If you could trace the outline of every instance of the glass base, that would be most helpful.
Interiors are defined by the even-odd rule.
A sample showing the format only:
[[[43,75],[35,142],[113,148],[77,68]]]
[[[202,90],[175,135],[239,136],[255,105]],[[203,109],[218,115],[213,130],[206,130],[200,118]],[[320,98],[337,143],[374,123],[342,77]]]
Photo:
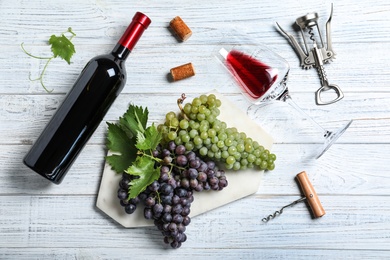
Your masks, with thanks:
[[[342,134],[346,131],[353,121],[354,120],[350,120],[349,122],[340,128],[336,131],[331,131],[333,132],[327,131],[325,134],[325,141],[321,148],[317,151],[316,159],[320,158],[337,140]]]

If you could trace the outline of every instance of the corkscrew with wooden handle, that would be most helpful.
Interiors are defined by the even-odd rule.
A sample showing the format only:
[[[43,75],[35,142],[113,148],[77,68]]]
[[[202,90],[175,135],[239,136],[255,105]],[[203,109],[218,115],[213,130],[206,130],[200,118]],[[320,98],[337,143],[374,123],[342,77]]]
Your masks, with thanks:
[[[306,200],[312,212],[313,217],[316,218],[323,217],[321,216],[325,215],[325,211],[318,197],[316,192],[309,179],[305,171],[302,171],[296,175],[299,184],[304,195],[305,196],[283,207],[279,210],[270,215],[269,216],[262,219],[263,222],[267,222],[270,220],[283,213],[283,210],[288,207],[290,207],[298,203]]]

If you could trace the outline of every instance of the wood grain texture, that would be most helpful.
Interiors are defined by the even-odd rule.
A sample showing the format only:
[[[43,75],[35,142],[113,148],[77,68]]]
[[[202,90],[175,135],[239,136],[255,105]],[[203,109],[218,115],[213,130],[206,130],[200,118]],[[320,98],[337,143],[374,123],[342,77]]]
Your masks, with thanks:
[[[329,15],[331,1],[291,1],[215,0],[131,1],[105,0],[33,1],[0,1],[0,143],[0,259],[184,259],[390,259],[390,182],[388,161],[390,157],[390,61],[386,52],[390,47],[390,3],[386,1],[340,1],[334,4],[332,27],[333,47],[337,54],[336,59],[325,67],[329,81],[340,86],[345,94],[344,100],[329,106],[315,106],[314,93],[320,85],[316,70],[300,69],[298,57],[285,38],[276,31],[275,21],[300,39],[291,26],[297,17],[315,11],[319,13],[321,29],[325,34],[325,23]],[[194,218],[187,231],[188,241],[178,250],[170,250],[164,247],[161,236],[155,228],[124,229],[95,207],[105,156],[106,121],[116,121],[130,103],[149,107],[151,121],[158,123],[167,111],[177,109],[176,100],[184,91],[189,98],[215,89],[225,95],[275,137],[273,151],[278,157],[276,170],[265,174],[261,185],[255,194]],[[110,51],[127,26],[136,10],[146,13],[153,21],[126,63],[129,81],[61,185],[52,185],[23,165],[22,159],[62,101],[84,66],[91,57]],[[252,38],[247,44],[263,43],[286,59],[291,67],[288,85],[294,101],[326,130],[334,130],[354,118],[352,125],[330,150],[318,160],[307,159],[307,155],[319,146],[322,132],[300,117],[284,104],[254,107],[245,99],[213,57],[223,36],[234,28],[243,31]],[[76,51],[70,66],[60,59],[53,60],[43,80],[53,93],[46,93],[39,83],[29,81],[27,77],[38,77],[45,61],[32,59],[22,52],[20,45],[23,41],[26,49],[36,55],[49,56],[50,50],[47,41],[51,34],[59,34],[71,26],[77,35],[74,39]],[[301,197],[294,175],[304,170],[307,172],[327,214],[319,219],[312,219],[307,205],[301,203],[286,209],[282,215],[266,224],[261,222],[262,218]],[[177,15],[183,18],[194,33],[186,43],[179,42],[169,29],[169,21]],[[194,64],[197,76],[178,82],[168,82],[167,77],[170,68],[189,62]]]

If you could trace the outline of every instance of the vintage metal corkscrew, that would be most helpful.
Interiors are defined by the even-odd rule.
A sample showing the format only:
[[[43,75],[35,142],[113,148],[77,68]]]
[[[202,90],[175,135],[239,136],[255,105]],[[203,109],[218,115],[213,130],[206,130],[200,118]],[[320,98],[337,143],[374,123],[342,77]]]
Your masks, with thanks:
[[[307,201],[312,211],[314,218],[318,218],[323,216],[324,214],[325,216],[325,210],[324,210],[320,201],[305,171],[303,171],[296,175],[297,179],[303,193],[304,193],[304,197],[301,198],[283,207],[279,210],[270,215],[269,216],[262,219],[263,222],[267,222],[270,220],[283,213],[283,210],[286,208],[294,205],[305,200]]]
[[[282,33],[286,35],[297,52],[299,56],[302,68],[309,69],[316,66],[321,82],[321,87],[316,92],[316,103],[319,105],[324,105],[331,104],[340,100],[345,96],[338,86],[334,84],[329,84],[324,68],[324,64],[330,61],[335,57],[335,53],[332,48],[331,35],[331,21],[333,13],[333,6],[332,4],[330,16],[326,24],[326,34],[327,46],[325,46],[317,21],[319,17],[317,13],[310,13],[296,19],[296,23],[299,27],[302,35],[305,47],[305,52],[294,37],[286,32],[278,23],[276,23]],[[334,100],[328,101],[323,101],[321,98],[321,94],[328,90],[334,90],[337,96]],[[309,50],[308,42],[305,38],[304,32],[307,32],[312,43],[312,48]],[[318,44],[313,31],[313,27],[316,27],[319,35],[320,44]]]

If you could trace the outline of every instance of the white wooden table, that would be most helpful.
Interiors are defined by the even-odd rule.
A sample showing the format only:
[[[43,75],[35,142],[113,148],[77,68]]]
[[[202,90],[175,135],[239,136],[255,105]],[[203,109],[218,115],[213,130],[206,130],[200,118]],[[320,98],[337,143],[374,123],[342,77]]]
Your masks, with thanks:
[[[316,71],[300,69],[298,58],[285,38],[278,33],[275,27],[276,20],[291,32],[291,25],[297,17],[316,10],[320,16],[320,25],[323,30],[330,11],[331,1],[232,1],[181,0],[177,1],[75,1],[46,1],[0,0],[0,259],[272,259],[390,259],[390,184],[389,169],[390,145],[390,64],[388,52],[390,48],[390,5],[388,1],[339,1],[335,3],[332,24],[333,47],[338,57],[333,63],[325,65],[329,81],[338,85],[344,90],[345,98],[340,102],[327,106],[316,106],[313,93],[320,85]],[[147,228],[125,229],[100,211],[95,205],[104,163],[106,124],[102,122],[61,185],[57,186],[49,183],[23,165],[22,159],[66,95],[85,63],[93,56],[110,52],[137,10],[148,15],[153,21],[127,62],[128,81],[122,93],[103,121],[116,120],[124,112],[130,102],[149,107],[151,121],[159,121],[168,109],[176,109],[175,100],[184,91],[189,97],[216,89],[246,111],[250,105],[229,80],[223,70],[213,69],[214,61],[212,56],[223,33],[229,31],[234,27],[244,29],[256,41],[267,45],[286,59],[291,67],[289,86],[293,98],[306,112],[327,129],[335,129],[351,119],[356,119],[349,129],[326,154],[317,160],[303,160],[304,152],[319,145],[300,135],[295,138],[276,139],[272,151],[278,155],[276,170],[264,175],[263,181],[256,194],[196,217],[187,229],[188,239],[179,250],[169,250],[164,247],[160,233],[153,227]],[[37,55],[47,56],[51,53],[46,40],[53,34],[59,34],[71,26],[77,35],[75,39],[76,53],[70,66],[58,59],[52,61],[44,80],[48,87],[55,90],[47,94],[38,82],[29,82],[29,74],[37,77],[45,62],[34,60],[23,53],[19,45],[24,42],[27,49]],[[320,219],[312,219],[307,207],[303,202],[287,209],[282,215],[265,225],[260,219],[300,197],[300,192],[294,178],[302,169],[307,172],[328,214]],[[179,43],[168,28],[169,21],[179,14],[193,30],[193,35],[187,42]],[[167,80],[168,69],[192,61],[198,73],[193,78],[173,83]],[[269,111],[266,116],[273,123],[280,121],[278,129],[273,129],[271,134],[283,129],[292,135],[305,126],[286,127],[283,117]]]

